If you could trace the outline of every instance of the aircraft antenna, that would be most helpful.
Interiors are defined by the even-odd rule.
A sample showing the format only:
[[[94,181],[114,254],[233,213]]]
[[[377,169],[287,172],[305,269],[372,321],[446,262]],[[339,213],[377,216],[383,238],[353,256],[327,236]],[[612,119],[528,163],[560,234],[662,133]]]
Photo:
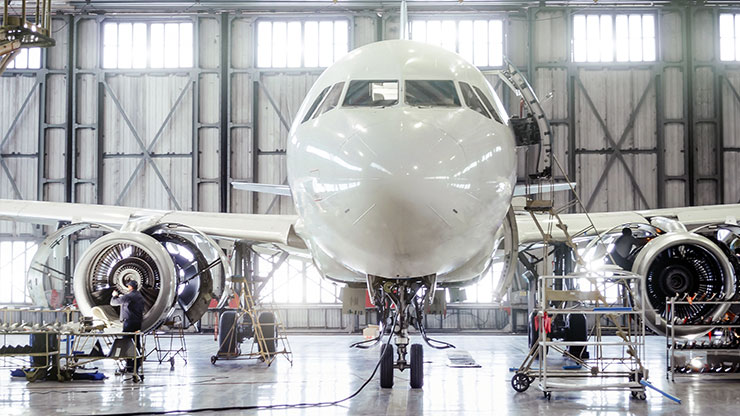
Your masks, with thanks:
[[[400,40],[408,40],[409,38],[408,23],[408,19],[407,4],[406,0],[401,0],[400,21]]]

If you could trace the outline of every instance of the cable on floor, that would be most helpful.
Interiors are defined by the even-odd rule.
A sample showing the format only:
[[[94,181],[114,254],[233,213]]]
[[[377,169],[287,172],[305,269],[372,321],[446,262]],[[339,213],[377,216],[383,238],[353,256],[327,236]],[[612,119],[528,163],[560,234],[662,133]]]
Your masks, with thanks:
[[[147,411],[119,413],[110,413],[106,415],[156,415],[169,414],[207,412],[232,411],[241,410],[276,409],[310,408],[315,407],[327,407],[334,406],[349,400],[357,396],[372,380],[376,374],[384,355],[381,350],[380,356],[371,374],[361,386],[352,394],[344,398],[335,401],[308,403],[261,405],[235,406],[202,408],[180,410],[158,411]],[[388,335],[388,343],[381,344],[385,347],[390,346],[390,338],[395,330],[398,314],[397,312],[393,318],[393,324]]]

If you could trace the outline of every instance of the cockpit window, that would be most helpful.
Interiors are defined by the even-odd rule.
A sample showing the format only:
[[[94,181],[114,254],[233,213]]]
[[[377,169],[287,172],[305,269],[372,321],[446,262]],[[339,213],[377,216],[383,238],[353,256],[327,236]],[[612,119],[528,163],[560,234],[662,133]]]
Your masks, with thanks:
[[[382,107],[394,105],[398,103],[398,81],[374,80],[359,80],[355,81],[350,81],[347,93],[342,106],[377,107]]]
[[[453,81],[435,80],[407,80],[405,83],[405,100],[406,104],[415,106],[456,107],[460,107],[460,101],[456,90]]]
[[[478,87],[474,87],[475,90],[488,111],[493,117],[496,121],[503,124],[503,122],[491,103],[486,95]]]
[[[325,98],[316,112],[313,118],[315,118],[333,109],[338,105],[342,90],[343,90],[344,82],[340,82],[331,87]]]
[[[467,106],[483,115],[488,118],[491,118],[481,102],[469,84],[462,82],[460,82],[461,91],[465,102]]]
[[[308,110],[303,120],[302,119],[302,123],[304,123],[309,120],[316,109],[320,103],[331,87],[326,87],[317,97]]]

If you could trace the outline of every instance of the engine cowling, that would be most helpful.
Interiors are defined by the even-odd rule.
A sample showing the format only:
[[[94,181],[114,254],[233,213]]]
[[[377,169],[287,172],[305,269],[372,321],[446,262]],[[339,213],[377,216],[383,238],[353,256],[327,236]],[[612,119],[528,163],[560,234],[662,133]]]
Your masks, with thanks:
[[[645,302],[646,323],[651,329],[660,334],[666,334],[667,305],[666,297],[687,294],[701,299],[726,300],[734,296],[736,281],[735,271],[724,251],[709,239],[699,234],[687,232],[671,232],[655,237],[642,248],[635,259],[632,271],[644,277],[638,288],[637,302]],[[694,323],[709,320],[717,322],[729,310],[727,305],[692,304],[694,305],[676,305],[674,316],[680,320]],[[676,336],[691,338],[700,336],[711,330],[712,326],[684,327],[678,325],[674,327]]]

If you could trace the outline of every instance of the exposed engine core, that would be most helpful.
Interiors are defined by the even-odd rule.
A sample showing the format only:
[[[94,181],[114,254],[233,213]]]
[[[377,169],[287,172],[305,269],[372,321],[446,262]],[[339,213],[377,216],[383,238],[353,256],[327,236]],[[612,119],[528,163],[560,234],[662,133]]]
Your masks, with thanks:
[[[645,245],[637,254],[632,271],[644,277],[637,298],[638,303],[644,299],[646,312],[646,324],[659,334],[666,334],[666,320],[668,313],[666,298],[674,296],[687,296],[697,300],[721,300],[730,299],[735,293],[736,278],[735,269],[721,248],[707,238],[695,233],[683,232],[673,232],[657,236]],[[705,323],[718,322],[728,310],[726,305],[695,305],[677,305],[673,315],[678,323]],[[675,328],[676,335],[689,338],[702,335],[710,330],[712,326],[700,327],[682,327],[678,324]]]

